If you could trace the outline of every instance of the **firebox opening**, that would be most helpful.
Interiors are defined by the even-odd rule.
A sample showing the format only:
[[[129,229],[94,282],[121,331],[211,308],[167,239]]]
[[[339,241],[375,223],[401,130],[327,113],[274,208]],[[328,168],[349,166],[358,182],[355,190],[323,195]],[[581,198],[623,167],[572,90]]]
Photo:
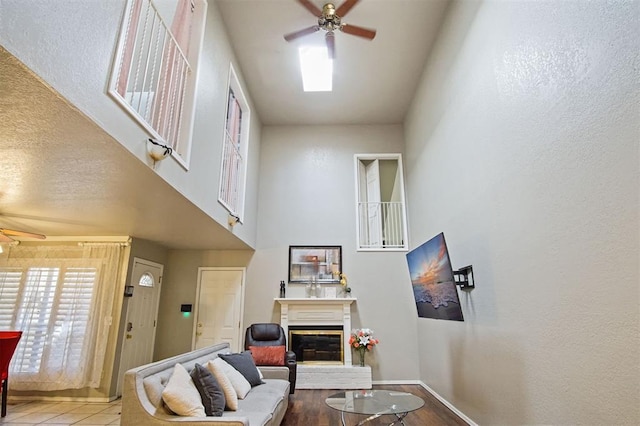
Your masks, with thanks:
[[[297,362],[303,364],[344,364],[343,347],[343,331],[341,326],[297,326],[295,327],[289,326],[289,349],[296,354]]]

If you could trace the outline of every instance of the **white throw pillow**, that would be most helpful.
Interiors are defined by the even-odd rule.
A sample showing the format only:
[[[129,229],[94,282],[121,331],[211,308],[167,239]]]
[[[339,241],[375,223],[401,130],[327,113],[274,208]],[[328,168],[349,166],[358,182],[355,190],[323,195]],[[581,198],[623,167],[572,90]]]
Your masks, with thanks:
[[[169,408],[175,413],[180,416],[201,417],[206,417],[200,394],[187,371],[181,364],[177,363],[171,376],[165,388],[162,393],[162,398]]]
[[[238,399],[244,399],[251,389],[251,384],[247,380],[241,373],[228,363],[222,359],[217,358],[211,361],[221,368],[224,373],[231,382],[232,385],[236,392]]]
[[[222,359],[216,358],[209,361],[206,366],[215,377],[224,393],[226,402],[226,407],[230,410],[235,412],[238,408],[238,396],[230,380],[225,373],[223,368],[220,365],[220,361],[224,362]]]

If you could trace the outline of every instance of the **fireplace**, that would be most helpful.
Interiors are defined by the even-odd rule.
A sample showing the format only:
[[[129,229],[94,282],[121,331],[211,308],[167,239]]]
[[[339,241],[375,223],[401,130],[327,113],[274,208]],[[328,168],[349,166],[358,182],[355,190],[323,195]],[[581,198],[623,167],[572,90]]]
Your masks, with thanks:
[[[297,378],[296,389],[368,389],[372,388],[371,371],[370,366],[360,367],[352,365],[352,353],[348,343],[351,327],[351,304],[355,302],[356,298],[279,298],[275,300],[280,304],[280,323],[288,337],[289,349],[294,350],[291,343],[294,336],[290,333],[302,330],[313,331],[321,337],[327,337],[334,340],[326,343],[332,350],[338,347],[337,341],[342,341],[339,349],[342,353],[339,357],[335,355],[328,356],[323,349],[318,349],[318,346],[305,348],[306,343],[299,349]]]
[[[280,298],[276,301],[281,305],[280,323],[289,338],[288,342],[292,342],[289,330],[302,329],[342,331],[342,354],[340,363],[347,366],[352,366],[352,354],[348,347],[348,341],[351,328],[351,304],[355,302],[356,298]],[[307,367],[314,367],[310,363]],[[337,361],[330,361],[337,364]]]
[[[342,326],[289,326],[289,349],[296,354],[296,358],[299,364],[343,364],[344,360],[344,351],[343,347],[344,337]]]

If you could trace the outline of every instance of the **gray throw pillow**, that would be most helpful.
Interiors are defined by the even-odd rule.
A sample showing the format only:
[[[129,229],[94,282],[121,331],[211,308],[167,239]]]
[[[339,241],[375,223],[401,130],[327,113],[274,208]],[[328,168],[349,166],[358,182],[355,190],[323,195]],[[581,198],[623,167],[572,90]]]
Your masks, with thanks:
[[[252,386],[259,385],[263,383],[250,351],[245,351],[241,353],[227,354],[219,354],[218,356],[228,363],[241,373]]]
[[[209,416],[222,417],[226,402],[224,394],[215,377],[209,370],[201,365],[196,363],[194,368],[191,372],[190,375],[197,389],[200,394],[206,415]]]

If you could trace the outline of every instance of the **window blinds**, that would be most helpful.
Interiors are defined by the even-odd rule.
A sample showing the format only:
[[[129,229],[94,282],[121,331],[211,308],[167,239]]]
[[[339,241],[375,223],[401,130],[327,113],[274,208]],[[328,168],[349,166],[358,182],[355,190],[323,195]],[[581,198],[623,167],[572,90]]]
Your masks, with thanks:
[[[64,253],[50,247],[35,249],[12,248],[7,259],[0,259],[0,328],[24,331],[14,356],[10,368],[12,378],[11,387],[18,390],[57,390],[99,386],[112,310],[114,289],[122,262],[119,245],[111,244],[118,254],[95,253],[95,249],[87,248],[64,249]],[[59,256],[69,255],[70,250],[77,258],[55,258]]]

